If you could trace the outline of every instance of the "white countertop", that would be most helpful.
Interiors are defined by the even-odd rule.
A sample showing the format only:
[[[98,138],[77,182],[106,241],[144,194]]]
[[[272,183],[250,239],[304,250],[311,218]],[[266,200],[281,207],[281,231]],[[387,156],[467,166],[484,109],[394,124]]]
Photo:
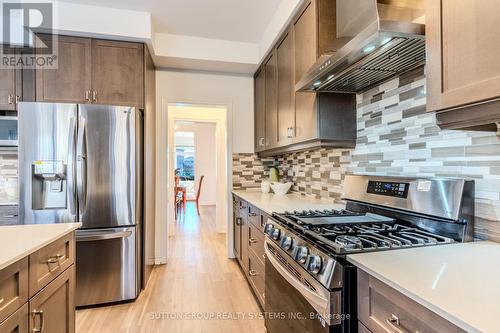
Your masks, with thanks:
[[[278,213],[283,213],[286,211],[302,210],[317,209],[323,210],[324,209],[341,209],[345,208],[345,205],[336,203],[332,200],[315,199],[303,196],[299,194],[292,193],[281,196],[270,193],[262,193],[261,191],[251,190],[234,190],[233,193],[268,214],[275,212]]]
[[[77,229],[81,226],[81,223],[59,223],[57,224],[18,225],[10,226],[0,226],[0,270],[21,259],[27,256],[41,248]]]
[[[459,243],[447,245],[359,254],[349,255],[348,260],[364,271],[463,329],[469,332],[500,332],[500,244],[491,242],[482,241],[469,243]]]

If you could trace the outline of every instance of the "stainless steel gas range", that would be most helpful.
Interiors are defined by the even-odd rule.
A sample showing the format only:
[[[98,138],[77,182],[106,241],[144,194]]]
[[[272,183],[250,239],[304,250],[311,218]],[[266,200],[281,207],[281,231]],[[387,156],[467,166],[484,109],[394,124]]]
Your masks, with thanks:
[[[430,179],[348,175],[345,180],[343,198],[346,202],[346,210],[338,210],[287,212],[283,214],[273,214],[265,225],[266,281],[265,291],[266,299],[266,328],[268,333],[295,332],[357,332],[356,289],[356,268],[347,262],[346,255],[354,253],[402,249],[414,247],[441,245],[472,240],[474,221],[474,181],[458,179]]]

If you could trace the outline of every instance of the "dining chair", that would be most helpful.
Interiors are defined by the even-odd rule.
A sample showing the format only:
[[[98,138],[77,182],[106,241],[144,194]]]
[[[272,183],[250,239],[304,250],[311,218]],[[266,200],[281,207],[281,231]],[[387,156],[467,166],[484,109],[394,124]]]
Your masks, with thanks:
[[[196,204],[198,216],[199,214],[200,216],[199,201],[201,193],[202,186],[203,180],[205,176],[203,174],[200,178],[196,195]]]

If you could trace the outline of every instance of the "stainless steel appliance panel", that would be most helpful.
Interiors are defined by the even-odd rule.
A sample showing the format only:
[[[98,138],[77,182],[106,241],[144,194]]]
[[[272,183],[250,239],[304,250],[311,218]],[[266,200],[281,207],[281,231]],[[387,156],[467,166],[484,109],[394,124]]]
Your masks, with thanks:
[[[136,112],[135,108],[97,105],[79,105],[78,134],[76,146],[76,165],[77,189],[80,219],[83,229],[100,228],[133,225],[137,224],[136,209],[137,199],[136,186]]]
[[[77,275],[76,302],[77,306],[93,305],[132,299],[136,298],[139,292],[139,256],[136,244],[138,235],[135,227],[126,227],[122,228],[116,228],[92,230],[76,230],[76,245],[77,249],[76,268]]]
[[[18,117],[14,116],[0,116],[0,146],[5,147],[18,147]]]
[[[77,104],[27,103],[19,103],[19,130],[20,134],[19,141],[19,169],[20,197],[19,218],[24,224],[72,222],[77,221],[77,216],[74,187],[74,170],[72,158],[74,149],[74,139],[76,134]]]
[[[464,188],[466,181],[462,179],[432,178],[411,178],[380,176],[348,175],[345,178],[343,199],[350,200],[413,212],[442,218],[456,221],[461,213]],[[407,197],[397,197],[368,193],[367,189],[370,181],[389,182],[399,182],[408,184]]]

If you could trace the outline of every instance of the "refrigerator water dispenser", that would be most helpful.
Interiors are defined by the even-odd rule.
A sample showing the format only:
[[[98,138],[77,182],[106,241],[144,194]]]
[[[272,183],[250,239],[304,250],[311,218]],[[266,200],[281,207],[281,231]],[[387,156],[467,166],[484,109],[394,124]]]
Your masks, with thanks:
[[[67,205],[67,188],[66,165],[61,161],[35,161],[32,166],[32,210],[59,209],[65,209]]]

